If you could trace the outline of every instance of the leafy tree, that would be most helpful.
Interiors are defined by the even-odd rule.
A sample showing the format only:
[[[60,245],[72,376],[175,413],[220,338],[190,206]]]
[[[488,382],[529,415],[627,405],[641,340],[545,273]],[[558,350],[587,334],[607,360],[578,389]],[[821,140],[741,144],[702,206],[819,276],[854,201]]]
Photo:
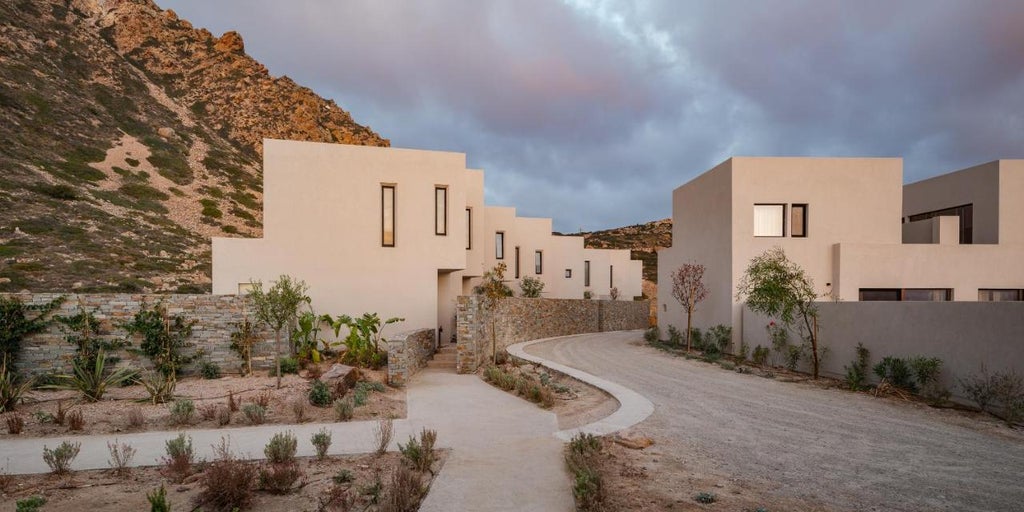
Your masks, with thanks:
[[[7,362],[9,369],[13,369],[13,364],[21,348],[21,342],[25,337],[45,330],[53,321],[47,317],[64,302],[65,297],[61,296],[48,303],[39,305],[27,305],[16,297],[0,296],[0,353]]]
[[[781,247],[775,247],[752,259],[737,289],[737,299],[745,299],[746,304],[752,311],[780,319],[788,325],[796,325],[804,341],[810,345],[814,378],[818,379],[820,361],[817,323],[818,319],[818,308],[814,302],[818,297],[811,280],[800,266],[788,259]]]
[[[525,276],[520,282],[520,288],[523,297],[532,298],[539,298],[541,295],[544,287],[544,283],[541,279],[531,276]]]
[[[300,307],[303,303],[309,303],[310,299],[306,294],[308,287],[304,281],[295,281],[287,275],[281,275],[278,279],[268,290],[264,290],[261,281],[254,281],[248,295],[253,303],[255,317],[275,331],[275,344],[276,388],[281,388],[281,332],[297,314]]]
[[[95,310],[89,311],[80,305],[78,313],[71,316],[56,316],[54,320],[59,323],[65,334],[65,340],[76,347],[76,352],[74,361],[85,368],[91,368],[95,366],[97,356],[100,351],[112,352],[126,345],[123,341],[105,339],[101,337],[100,321],[95,315]],[[107,364],[115,364],[120,359],[116,357],[106,357]]]
[[[236,352],[243,361],[243,365],[241,369],[244,375],[252,375],[252,347],[259,342],[259,331],[257,323],[252,321],[248,316],[245,316],[242,321],[235,324],[236,330],[230,336],[231,341],[230,348]]]
[[[141,340],[139,348],[132,351],[142,353],[150,359],[158,372],[173,381],[183,366],[191,362],[197,355],[184,355],[182,349],[193,346],[188,340],[191,336],[195,320],[187,321],[183,315],[170,315],[162,302],[150,308],[144,304],[131,320],[122,326],[130,337],[140,336]]]
[[[687,351],[691,351],[692,315],[698,303],[706,299],[709,293],[703,281],[705,266],[697,263],[686,263],[674,270],[671,275],[673,284],[671,294],[682,306],[687,315],[687,322],[686,337]]]
[[[482,276],[482,282],[474,288],[474,293],[481,297],[484,310],[488,313],[491,333],[492,347],[492,363],[496,365],[496,320],[494,317],[494,313],[502,298],[513,296],[513,292],[504,282],[504,273],[508,270],[506,265],[503,261],[487,272]]]

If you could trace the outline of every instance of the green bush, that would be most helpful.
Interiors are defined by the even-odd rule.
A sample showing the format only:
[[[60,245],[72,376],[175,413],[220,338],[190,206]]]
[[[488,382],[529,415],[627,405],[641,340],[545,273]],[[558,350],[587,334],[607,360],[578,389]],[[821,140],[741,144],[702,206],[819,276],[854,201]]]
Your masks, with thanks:
[[[36,512],[46,503],[46,499],[41,496],[35,495],[28,498],[16,501],[16,512]]]
[[[165,486],[161,484],[160,488],[151,493],[147,493],[147,499],[151,506],[150,512],[171,512],[170,504],[167,500]]]
[[[318,459],[322,460],[325,459],[329,448],[332,442],[332,433],[326,429],[321,429],[321,430],[313,434],[311,438],[311,444],[315,447]]]
[[[801,345],[786,345],[784,351],[786,368],[791,371],[796,371],[800,360],[804,357],[805,351],[804,347]]]
[[[283,375],[294,374],[298,374],[299,368],[299,362],[297,358],[289,357],[283,357],[280,359],[281,373]],[[269,376],[276,376],[276,368],[272,367],[269,372]]]
[[[906,359],[891,356],[887,356],[877,363],[873,368],[874,373],[881,379],[886,381],[892,386],[912,391],[916,391],[916,386],[913,380],[913,376],[912,371]]]
[[[596,457],[600,454],[601,444],[598,438],[590,434],[581,434],[573,437],[569,443],[565,459],[573,479],[573,494],[579,509],[584,511],[601,510],[605,500],[605,493],[602,476],[597,469]]]
[[[683,342],[683,337],[679,330],[673,325],[669,325],[667,331],[669,338],[669,343],[674,346],[681,346]]]
[[[868,375],[870,352],[862,343],[858,343],[856,350],[857,359],[847,366],[843,366],[846,373],[846,383],[849,389],[853,391],[857,391],[863,389]]]
[[[192,400],[186,399],[178,399],[173,402],[170,407],[170,420],[173,425],[185,425],[191,423],[193,417],[196,409]]]
[[[522,296],[528,298],[540,298],[545,284],[538,278],[531,276],[526,276],[520,281],[520,285]]]
[[[715,494],[706,492],[702,492],[694,495],[694,500],[702,504],[711,504],[716,502],[717,498]]]
[[[283,463],[294,462],[297,449],[297,437],[290,431],[275,433],[274,435],[265,447],[264,453],[270,463]]]
[[[32,388],[34,383],[32,379],[22,381],[19,377],[13,370],[9,368],[5,356],[0,361],[0,412],[13,410],[17,404],[23,400],[23,395]]]
[[[351,483],[356,479],[350,469],[342,469],[332,477],[332,481],[337,484]]]
[[[656,343],[660,341],[660,330],[657,326],[653,326],[644,331],[644,339],[649,343]]]
[[[331,405],[332,401],[331,391],[328,385],[319,379],[317,379],[312,381],[308,393],[308,397],[311,404],[318,407],[326,407]]]
[[[354,402],[350,399],[337,398],[333,403],[334,412],[338,421],[348,421],[352,419],[354,412]]]
[[[80,452],[80,443],[73,443],[64,441],[54,449],[50,449],[44,445],[43,456],[44,461],[50,468],[53,473],[57,475],[63,475],[70,472],[70,465]]]
[[[192,466],[194,459],[194,452],[191,438],[183,433],[176,437],[165,442],[165,447],[166,455],[163,460],[173,478],[178,481],[182,480],[191,473]]]
[[[247,404],[241,409],[244,415],[250,424],[257,425],[265,423],[266,419],[266,410],[264,407],[257,404]]]
[[[767,362],[768,358],[770,354],[770,350],[766,347],[762,347],[761,345],[757,345],[754,349],[752,353],[752,362],[757,365],[764,366]]]
[[[204,379],[219,379],[221,376],[221,371],[220,367],[216,363],[209,361],[205,361],[201,364],[200,371],[201,374]]]
[[[106,355],[102,349],[95,355],[95,360],[92,364],[82,361],[72,361],[73,373],[69,375],[59,375],[60,383],[49,387],[79,391],[86,401],[93,402],[100,400],[108,388],[119,385],[135,377],[135,372],[128,368],[122,368],[109,373],[106,370]]]

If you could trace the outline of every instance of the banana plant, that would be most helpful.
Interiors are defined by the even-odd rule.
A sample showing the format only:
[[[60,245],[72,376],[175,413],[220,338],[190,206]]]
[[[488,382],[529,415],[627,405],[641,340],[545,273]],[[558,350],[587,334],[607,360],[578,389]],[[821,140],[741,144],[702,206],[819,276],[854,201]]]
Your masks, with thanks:
[[[331,347],[328,341],[320,339],[320,334],[321,328],[324,324],[333,325],[333,318],[328,314],[318,315],[310,307],[310,310],[302,313],[297,320],[297,327],[293,334],[292,338],[295,342],[297,354],[301,357],[307,357],[314,363],[319,363],[322,358],[322,352],[317,348],[319,343],[323,343],[325,351]]]
[[[383,329],[388,325],[404,321],[404,318],[392,317],[382,321],[378,313],[364,313],[361,317],[353,318],[347,315],[341,315],[333,320],[331,324],[336,337],[340,336],[341,327],[346,327],[350,330],[345,342],[348,349],[345,356],[346,360],[357,365],[377,367],[383,359],[380,344],[383,340]]]

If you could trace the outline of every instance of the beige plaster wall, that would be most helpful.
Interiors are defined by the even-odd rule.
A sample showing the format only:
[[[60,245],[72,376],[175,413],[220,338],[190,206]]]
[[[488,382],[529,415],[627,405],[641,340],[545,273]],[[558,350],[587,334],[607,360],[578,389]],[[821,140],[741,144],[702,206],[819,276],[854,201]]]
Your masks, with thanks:
[[[973,244],[994,244],[1000,242],[999,218],[1000,206],[999,162],[995,161],[908,184],[903,187],[903,203],[902,216],[907,217],[917,214],[973,203]]]
[[[632,300],[637,296],[642,295],[642,261],[631,259],[630,250],[585,249],[583,253],[583,260],[591,261],[591,286],[580,288],[580,298],[584,290],[590,290],[593,299],[611,299],[611,287],[619,288],[619,300]],[[580,286],[585,282],[583,264],[580,263]]]
[[[1024,245],[1024,198],[1024,159],[998,160],[1000,170],[999,179],[1000,192],[999,203],[1000,212],[999,241],[1004,244]]]

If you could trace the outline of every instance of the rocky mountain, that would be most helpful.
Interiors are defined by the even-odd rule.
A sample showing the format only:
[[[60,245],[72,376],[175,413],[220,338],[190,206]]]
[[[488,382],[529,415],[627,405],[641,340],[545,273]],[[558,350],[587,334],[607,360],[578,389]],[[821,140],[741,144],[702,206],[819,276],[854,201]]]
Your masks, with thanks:
[[[286,77],[272,77],[264,66],[245,54],[242,37],[233,31],[217,37],[146,0],[3,0],[0,4],[0,170],[0,291],[200,291],[209,289],[211,236],[259,236],[261,231],[261,144],[264,137],[386,146],[390,142],[355,122],[341,107]]]
[[[670,218],[641,224],[592,232],[577,233],[584,237],[586,247],[591,248],[616,249],[630,249],[632,258],[642,260],[644,264],[644,279],[653,283],[657,283],[657,249],[671,246],[672,230],[672,222]]]

